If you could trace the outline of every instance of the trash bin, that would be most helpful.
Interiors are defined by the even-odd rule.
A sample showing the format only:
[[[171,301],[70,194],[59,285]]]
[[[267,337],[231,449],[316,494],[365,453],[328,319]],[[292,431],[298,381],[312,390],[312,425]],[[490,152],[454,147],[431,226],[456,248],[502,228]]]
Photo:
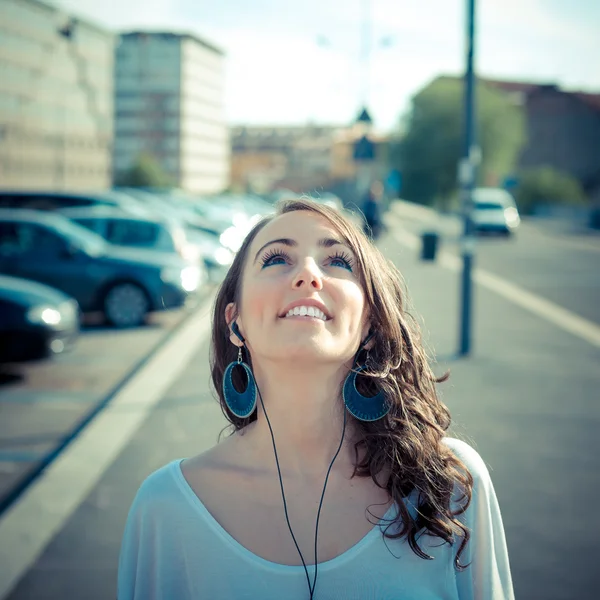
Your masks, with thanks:
[[[437,232],[433,232],[424,232],[422,235],[422,246],[421,259],[424,261],[434,261],[436,257],[439,236]]]

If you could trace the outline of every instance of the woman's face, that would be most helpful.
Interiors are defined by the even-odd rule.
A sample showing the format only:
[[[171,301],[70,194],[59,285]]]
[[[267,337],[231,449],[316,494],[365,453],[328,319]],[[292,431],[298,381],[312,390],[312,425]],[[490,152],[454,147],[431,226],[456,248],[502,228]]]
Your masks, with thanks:
[[[237,322],[255,362],[263,357],[272,360],[294,360],[322,364],[326,362],[342,364],[352,359],[362,339],[366,337],[369,326],[364,294],[360,281],[354,253],[343,241],[341,236],[325,218],[307,211],[296,211],[279,216],[265,226],[258,234],[250,246],[243,274],[241,300]]]

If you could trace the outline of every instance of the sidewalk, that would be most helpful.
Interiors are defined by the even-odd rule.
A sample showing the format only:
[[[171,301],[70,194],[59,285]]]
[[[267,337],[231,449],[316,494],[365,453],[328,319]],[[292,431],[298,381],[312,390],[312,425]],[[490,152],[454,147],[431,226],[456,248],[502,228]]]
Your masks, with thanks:
[[[169,311],[153,314],[145,328],[115,330],[102,326],[86,327],[82,332],[75,348],[69,352],[28,366],[10,365],[4,373],[5,377],[13,379],[12,383],[3,383],[0,388],[0,508],[24,484],[43,467],[48,457],[53,455],[78,429],[99,410],[105,401],[145,360],[189,315],[189,311]]]
[[[412,304],[425,324],[425,340],[438,355],[437,373],[451,369],[451,379],[439,388],[454,417],[453,434],[474,444],[490,469],[503,514],[511,559],[517,599],[590,600],[596,595],[592,586],[600,556],[590,511],[600,494],[600,447],[597,434],[600,427],[600,407],[596,399],[599,380],[597,374],[598,350],[586,342],[556,329],[547,322],[484,289],[476,290],[475,305],[474,353],[471,359],[453,359],[457,345],[459,284],[458,275],[438,265],[418,262],[418,251],[399,244],[403,232],[393,229],[379,244],[398,265],[407,281]],[[209,391],[208,346],[205,340],[183,372],[77,510],[10,595],[10,600],[49,599],[114,599],[118,550],[127,511],[140,482],[153,470],[175,458],[199,453],[214,443],[225,421]]]

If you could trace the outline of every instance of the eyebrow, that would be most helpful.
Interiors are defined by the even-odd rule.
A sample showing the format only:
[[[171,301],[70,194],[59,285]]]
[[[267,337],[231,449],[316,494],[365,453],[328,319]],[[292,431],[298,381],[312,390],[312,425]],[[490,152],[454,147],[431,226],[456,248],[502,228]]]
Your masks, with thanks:
[[[263,245],[258,251],[255,256],[254,263],[258,260],[259,255],[269,246],[275,244],[280,244],[289,247],[298,247],[298,242],[290,238],[278,238],[270,241]],[[351,251],[351,249],[344,241],[334,238],[323,238],[318,240],[318,246],[324,248],[329,248],[336,245],[342,245],[346,247]]]

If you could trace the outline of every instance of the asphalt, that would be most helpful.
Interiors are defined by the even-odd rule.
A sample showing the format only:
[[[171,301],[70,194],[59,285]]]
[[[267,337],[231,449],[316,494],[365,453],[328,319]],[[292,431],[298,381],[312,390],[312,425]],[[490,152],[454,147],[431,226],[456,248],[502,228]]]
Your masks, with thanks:
[[[468,441],[479,451],[490,470],[503,515],[517,599],[590,600],[597,597],[597,569],[600,553],[596,539],[600,528],[595,509],[600,492],[600,407],[598,401],[598,348],[553,326],[547,321],[483,288],[475,289],[473,351],[470,358],[456,359],[459,305],[459,276],[435,263],[419,262],[416,253],[402,245],[403,231],[394,225],[380,244],[387,256],[397,263],[407,283],[413,313],[423,325],[425,342],[437,358],[436,372],[451,370],[450,380],[440,386],[441,395],[453,414],[452,434]],[[209,389],[208,347],[205,343],[126,447],[9,596],[11,600],[79,598],[89,600],[114,598],[119,546],[127,511],[140,482],[153,470],[175,458],[192,455],[214,444],[225,422]]]
[[[600,255],[600,232],[589,229],[583,230],[563,221],[526,217],[512,239],[490,235],[479,237],[475,243],[476,265],[593,322],[600,325],[600,270],[597,266]],[[433,211],[404,202],[395,202],[391,213],[409,231],[419,236],[423,231],[436,231],[440,236],[440,248],[454,254],[461,254],[460,237],[463,226],[461,221],[455,216],[438,214]]]
[[[49,360],[25,365],[4,365],[0,374],[0,503],[0,513],[11,502],[15,495],[47,462],[102,406],[105,401],[144,361],[192,312],[188,310],[153,313],[145,327],[119,330],[100,325],[85,325],[73,350]]]

